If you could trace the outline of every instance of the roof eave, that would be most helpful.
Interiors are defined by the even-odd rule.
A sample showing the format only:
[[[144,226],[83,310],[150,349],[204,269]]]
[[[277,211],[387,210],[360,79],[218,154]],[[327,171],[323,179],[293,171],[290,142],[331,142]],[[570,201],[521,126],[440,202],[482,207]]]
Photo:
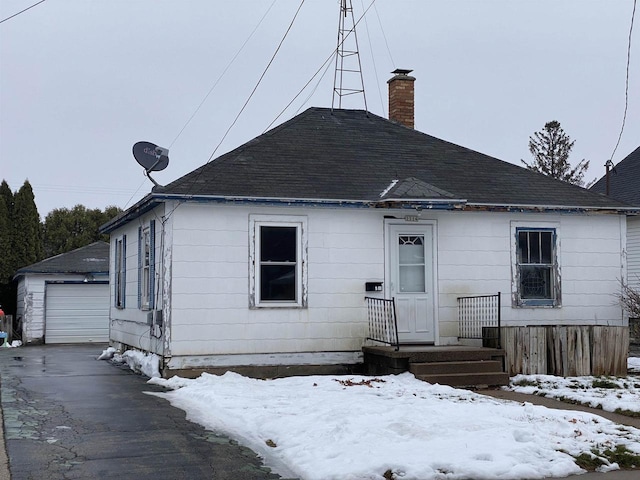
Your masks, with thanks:
[[[561,205],[546,205],[524,204],[491,203],[473,202],[466,205],[466,210],[509,211],[550,212],[603,212],[621,214],[636,214],[640,213],[640,207],[615,206]]]
[[[304,198],[252,197],[244,196],[191,195],[173,194],[153,194],[154,199],[161,201],[174,201],[222,203],[243,204],[288,205],[324,206],[358,208],[386,208],[390,205],[400,205],[412,208],[416,205],[427,206],[444,206],[452,208],[459,208],[467,202],[463,199],[439,199],[411,198],[376,200],[360,199],[338,199]]]
[[[155,194],[150,193],[128,209],[108,222],[99,227],[99,233],[110,233],[122,225],[134,219],[135,219],[159,205],[162,201],[157,200]]]

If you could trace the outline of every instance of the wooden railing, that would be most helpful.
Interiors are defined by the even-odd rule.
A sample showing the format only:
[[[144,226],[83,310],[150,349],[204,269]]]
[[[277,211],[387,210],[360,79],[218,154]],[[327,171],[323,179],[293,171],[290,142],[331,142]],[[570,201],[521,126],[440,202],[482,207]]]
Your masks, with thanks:
[[[370,297],[366,297],[368,313],[369,335],[366,339],[394,346],[395,350],[399,350],[399,344],[395,303],[395,299],[385,299]]]
[[[501,348],[501,307],[500,292],[496,295],[489,295],[462,297],[457,297],[458,309],[459,333],[459,338],[468,339],[483,339],[483,346]]]

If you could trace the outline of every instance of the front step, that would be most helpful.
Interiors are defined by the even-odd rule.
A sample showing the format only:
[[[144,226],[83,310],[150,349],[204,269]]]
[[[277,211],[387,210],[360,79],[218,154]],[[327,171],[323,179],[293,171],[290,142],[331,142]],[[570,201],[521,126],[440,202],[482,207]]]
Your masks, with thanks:
[[[435,383],[453,386],[463,386],[467,387],[484,386],[495,386],[508,385],[509,381],[509,377],[507,373],[503,372],[502,362],[498,360],[477,360],[473,361],[446,361],[424,362],[413,362],[409,364],[409,371],[414,374],[417,378],[430,383]]]
[[[430,362],[410,363],[409,368],[410,372],[417,376],[422,375],[449,374],[453,374],[464,373],[468,374],[479,373],[491,373],[502,372],[502,362],[498,360],[483,360],[479,361],[461,361],[439,362]]]
[[[458,387],[500,386],[509,384],[509,377],[507,373],[503,372],[480,372],[478,373],[463,373],[441,374],[416,375],[416,378],[427,382],[433,384],[437,383],[443,385]]]

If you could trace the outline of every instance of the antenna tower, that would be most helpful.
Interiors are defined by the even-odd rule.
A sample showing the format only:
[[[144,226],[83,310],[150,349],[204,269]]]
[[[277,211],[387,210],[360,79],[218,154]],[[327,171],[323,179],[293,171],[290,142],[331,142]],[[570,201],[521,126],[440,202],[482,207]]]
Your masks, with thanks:
[[[367,110],[366,98],[356,31],[356,27],[351,0],[340,0],[340,10],[336,56],[336,64],[334,76],[334,83],[332,103],[332,109],[336,106],[337,99],[337,108],[342,108],[342,98],[348,96],[362,93],[365,110]],[[357,83],[356,88],[351,85],[346,87],[347,80],[353,83]]]

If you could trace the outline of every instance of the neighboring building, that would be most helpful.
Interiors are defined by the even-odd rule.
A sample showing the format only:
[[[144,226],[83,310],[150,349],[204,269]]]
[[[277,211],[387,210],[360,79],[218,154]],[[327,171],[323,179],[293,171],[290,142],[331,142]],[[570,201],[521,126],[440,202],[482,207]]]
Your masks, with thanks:
[[[18,284],[16,317],[21,326],[23,343],[72,343],[109,342],[109,244],[102,242],[96,242],[67,253],[58,255],[19,269],[14,277]]]
[[[610,196],[612,198],[640,208],[640,147],[638,147],[620,162],[610,171],[608,181],[606,175],[591,187],[592,191]],[[636,214],[627,217],[627,240],[628,284],[640,290],[640,216]],[[609,184],[609,190],[607,193],[607,180]]]
[[[625,272],[626,206],[619,202],[413,130],[413,80],[404,71],[389,81],[391,121],[364,111],[311,108],[279,126],[152,193],[101,228],[111,234],[111,343],[122,348],[137,348],[161,355],[164,374],[187,369],[238,370],[251,366],[313,366],[358,365],[368,332],[365,294],[396,299],[400,337],[402,344],[459,345],[457,297],[503,292],[502,319],[506,327],[574,326],[585,338],[600,327],[615,329],[615,344],[626,341],[627,321],[614,300]],[[546,344],[541,336],[525,346],[511,345],[511,351],[547,355]],[[626,352],[618,348],[617,364],[626,366]],[[376,292],[366,291],[366,284],[381,288]],[[536,340],[541,352],[529,350]]]

